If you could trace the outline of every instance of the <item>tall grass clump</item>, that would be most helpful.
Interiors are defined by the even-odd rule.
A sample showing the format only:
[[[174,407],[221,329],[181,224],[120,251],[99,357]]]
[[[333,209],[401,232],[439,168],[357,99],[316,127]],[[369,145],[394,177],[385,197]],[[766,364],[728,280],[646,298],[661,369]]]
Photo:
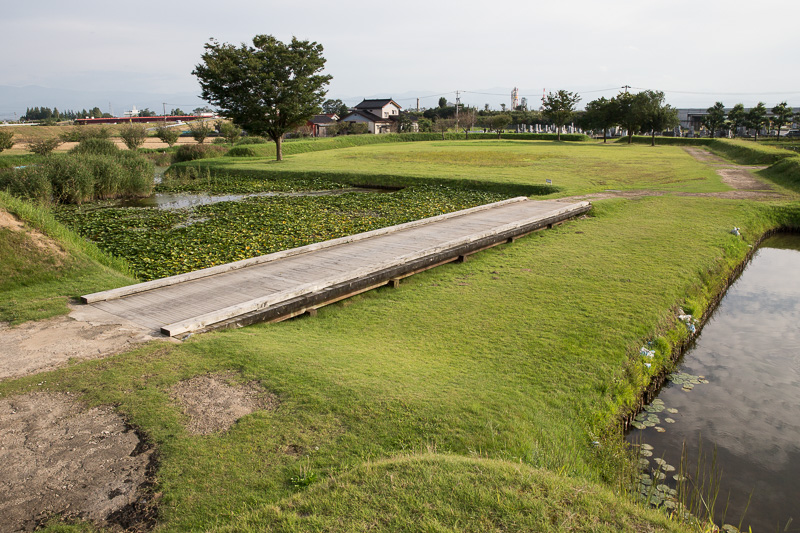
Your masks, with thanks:
[[[154,166],[147,158],[132,152],[121,152],[111,143],[116,153],[109,155],[103,153],[107,148],[101,144],[109,141],[93,139],[102,143],[89,142],[90,149],[84,148],[85,152],[77,151],[66,154],[54,154],[41,159],[39,163],[16,170],[3,172],[0,176],[0,188],[15,196],[47,204],[80,204],[99,199],[144,196],[151,194],[153,187]]]
[[[70,154],[87,155],[99,155],[114,156],[119,152],[119,148],[111,140],[104,138],[88,138],[83,140],[76,146],[70,150]]]
[[[227,151],[227,149],[218,145],[213,145],[197,144],[195,145],[183,145],[179,146],[175,153],[175,162],[184,162],[202,159],[213,158],[223,156]]]

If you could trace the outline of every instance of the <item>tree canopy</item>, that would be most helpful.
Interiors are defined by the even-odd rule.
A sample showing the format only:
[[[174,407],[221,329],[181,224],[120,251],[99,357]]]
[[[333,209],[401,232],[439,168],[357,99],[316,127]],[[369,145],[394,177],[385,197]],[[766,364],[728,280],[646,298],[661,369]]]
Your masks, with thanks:
[[[782,102],[771,109],[773,115],[772,120],[773,124],[777,126],[776,138],[780,138],[780,132],[783,126],[790,123],[794,114],[791,107],[788,106],[787,102]]]
[[[206,44],[201,63],[192,72],[199,80],[202,90],[202,98],[221,109],[222,114],[251,134],[267,136],[276,143],[276,159],[282,160],[281,140],[284,134],[303,124],[320,110],[320,105],[326,93],[325,87],[332,77],[321,73],[326,61],[322,56],[323,46],[315,42],[303,41],[293,37],[291,42],[286,44],[269,35],[258,35],[253,38],[253,45],[242,44],[237,46],[212,40]]]
[[[728,114],[728,122],[733,134],[734,139],[740,128],[746,126],[746,112],[743,103],[737,103]]]
[[[768,122],[766,105],[762,102],[759,102],[756,106],[750,109],[745,116],[745,122],[748,128],[754,129],[755,140],[757,141],[759,132]]]
[[[726,115],[723,102],[716,102],[714,106],[707,108],[707,114],[703,120],[703,124],[711,133],[711,138],[714,138],[717,131],[721,129],[725,124]]]
[[[620,120],[620,108],[618,100],[614,98],[610,99],[603,97],[590,102],[586,106],[586,111],[583,117],[583,122],[587,129],[602,129],[604,143],[607,142],[607,133],[610,128],[618,124]]]
[[[543,102],[543,116],[548,120],[554,123],[557,128],[557,138],[560,140],[561,129],[566,122],[570,120],[575,110],[575,106],[580,99],[578,94],[564,90],[560,90],[555,93],[548,93]]]

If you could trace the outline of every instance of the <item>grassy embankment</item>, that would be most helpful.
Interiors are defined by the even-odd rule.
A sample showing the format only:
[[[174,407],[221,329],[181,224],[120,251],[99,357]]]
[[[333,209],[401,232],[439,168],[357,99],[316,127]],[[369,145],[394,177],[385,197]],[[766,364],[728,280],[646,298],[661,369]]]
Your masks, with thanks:
[[[18,200],[0,190],[0,210],[9,212],[35,232],[17,231],[7,227],[0,227],[0,304],[0,321],[15,323],[45,318],[66,313],[68,298],[94,291],[101,287],[112,288],[133,282],[132,272],[123,261],[109,257],[95,246],[57,222],[49,211]]]
[[[649,371],[637,355],[641,343],[661,335],[675,343],[686,333],[676,324],[675,309],[680,303],[699,314],[760,233],[775,226],[800,223],[797,205],[669,196],[632,199],[597,201],[590,217],[481,253],[468,263],[441,267],[409,279],[399,290],[379,290],[321,310],[317,317],[200,336],[178,346],[144,348],[106,360],[84,363],[43,376],[0,383],[0,395],[44,389],[79,391],[87,402],[113,404],[158,445],[160,453],[161,528],[168,531],[193,529],[356,530],[431,531],[558,530],[613,531],[680,528],[655,512],[633,507],[624,494],[614,494],[627,461],[614,420],[633,404],[652,373],[669,360],[663,352]],[[277,411],[250,414],[227,433],[206,437],[190,436],[183,427],[184,417],[165,391],[174,383],[191,376],[228,369],[238,371],[244,380],[256,379],[281,399]],[[564,179],[562,194],[610,187],[590,181],[600,171],[617,188],[725,191],[718,178],[678,148],[656,148],[657,155],[623,147],[608,161],[591,145],[578,145],[571,154],[596,170]],[[411,144],[407,155],[389,150],[398,172],[435,180],[430,159],[440,159],[440,169],[455,165],[450,181],[468,175],[509,188],[527,186],[570,165],[570,153],[539,158],[559,144],[531,143],[526,147],[540,164],[536,173],[520,165],[516,174],[506,173],[502,165],[460,165],[446,145],[442,156],[422,154]],[[344,149],[340,171],[366,175],[363,168],[374,163],[369,153],[352,160]],[[286,161],[290,171],[307,172],[320,163],[309,154]],[[654,171],[639,159],[658,156],[659,172]],[[520,159],[513,144],[509,148],[509,165]],[[737,239],[727,231],[737,225],[745,237]]]

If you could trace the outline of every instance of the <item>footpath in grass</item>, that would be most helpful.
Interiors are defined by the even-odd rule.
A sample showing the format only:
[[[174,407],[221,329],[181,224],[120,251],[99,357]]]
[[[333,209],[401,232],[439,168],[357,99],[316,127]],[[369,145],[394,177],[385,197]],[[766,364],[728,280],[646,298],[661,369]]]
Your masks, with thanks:
[[[515,524],[535,528],[550,518],[556,525],[573,516],[578,530],[637,530],[642,523],[669,529],[651,511],[629,511],[624,497],[611,494],[627,461],[618,436],[607,432],[618,414],[634,399],[650,373],[638,356],[638,344],[675,325],[675,306],[687,300],[701,308],[710,281],[744,257],[749,240],[777,222],[770,207],[746,202],[691,198],[663,197],[599,201],[590,217],[482,253],[466,264],[444,266],[408,279],[398,290],[379,290],[321,310],[317,317],[198,336],[177,347],[151,348],[33,378],[0,384],[0,395],[34,389],[74,390],[91,404],[112,404],[158,446],[161,530],[238,529],[314,530],[349,522],[355,530],[370,523],[380,530],[417,530],[418,523],[438,524],[450,531],[460,516],[498,532]],[[245,381],[255,380],[279,399],[278,408],[249,415],[223,434],[192,436],[185,429],[186,418],[167,392],[176,382],[198,375],[232,369]],[[475,476],[485,485],[521,488],[497,495],[459,488],[464,477]],[[397,498],[394,506],[372,496],[386,493]],[[742,227],[745,240],[729,234],[732,226]],[[508,481],[515,469],[527,478]],[[367,522],[370,511],[385,519]],[[364,501],[357,512],[352,501]]]

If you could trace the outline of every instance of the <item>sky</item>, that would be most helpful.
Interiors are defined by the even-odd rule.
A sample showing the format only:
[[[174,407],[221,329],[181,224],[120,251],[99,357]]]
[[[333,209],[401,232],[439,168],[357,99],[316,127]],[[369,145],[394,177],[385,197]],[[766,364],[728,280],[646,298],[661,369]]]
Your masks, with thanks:
[[[747,107],[763,100],[770,108],[783,100],[800,107],[800,42],[798,38],[800,0],[667,0],[506,0],[498,3],[472,0],[338,0],[240,0],[228,3],[217,0],[138,1],[132,4],[93,0],[34,0],[16,2],[4,1],[0,44],[0,86],[40,86],[54,89],[103,93],[125,92],[199,95],[199,84],[191,73],[209,39],[236,44],[250,43],[256,34],[270,34],[285,42],[294,37],[323,44],[327,73],[333,76],[327,95],[353,105],[363,97],[393,97],[404,107],[435,106],[441,95],[454,102],[457,90],[463,103],[500,109],[500,103],[510,104],[510,90],[516,86],[532,107],[538,107],[544,91],[568,90],[580,93],[582,105],[601,96],[612,97],[623,88],[662,90],[673,107],[708,107],[721,100],[727,107],[742,101]],[[30,106],[50,106],[49,102],[30,102]]]

